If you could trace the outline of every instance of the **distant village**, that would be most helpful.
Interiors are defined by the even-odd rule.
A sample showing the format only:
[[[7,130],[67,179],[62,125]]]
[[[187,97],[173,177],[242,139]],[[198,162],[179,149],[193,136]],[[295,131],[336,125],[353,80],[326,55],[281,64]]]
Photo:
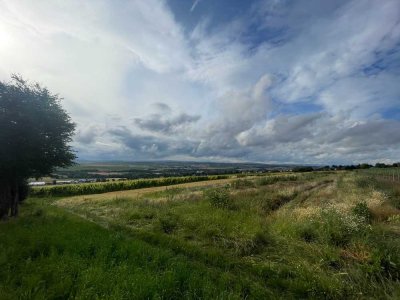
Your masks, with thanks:
[[[32,181],[28,182],[29,187],[30,186],[36,186],[55,185],[78,184],[89,183],[99,182],[116,181],[128,180],[128,178],[87,178],[89,179],[84,178],[86,179],[81,179],[61,180],[41,181]]]

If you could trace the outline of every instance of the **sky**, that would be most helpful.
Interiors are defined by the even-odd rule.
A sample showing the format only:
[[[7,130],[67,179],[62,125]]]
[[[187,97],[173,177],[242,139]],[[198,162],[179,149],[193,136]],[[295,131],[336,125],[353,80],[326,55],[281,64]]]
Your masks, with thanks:
[[[0,81],[9,81],[11,74],[19,74],[31,82],[37,82],[63,98],[62,104],[77,126],[72,145],[81,160],[172,160],[320,164],[384,163],[400,162],[400,0],[253,0],[125,0],[121,1],[103,0],[91,1],[69,0],[0,0]]]

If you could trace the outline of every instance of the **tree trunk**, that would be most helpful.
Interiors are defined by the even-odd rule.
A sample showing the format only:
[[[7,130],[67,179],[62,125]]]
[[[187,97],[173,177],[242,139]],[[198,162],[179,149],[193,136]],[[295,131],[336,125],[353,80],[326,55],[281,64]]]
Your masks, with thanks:
[[[21,193],[22,187],[26,186],[24,180],[13,179],[15,180],[0,180],[0,219],[6,219],[9,217],[17,217],[19,210],[19,204],[26,196],[24,192]]]
[[[18,207],[20,199],[19,194],[19,185],[17,181],[16,181],[13,186],[13,191],[12,195],[11,202],[10,212],[12,217],[16,217],[18,214]]]
[[[12,198],[10,185],[8,181],[0,181],[0,219],[5,219],[8,217],[10,209],[11,203],[11,198]]]

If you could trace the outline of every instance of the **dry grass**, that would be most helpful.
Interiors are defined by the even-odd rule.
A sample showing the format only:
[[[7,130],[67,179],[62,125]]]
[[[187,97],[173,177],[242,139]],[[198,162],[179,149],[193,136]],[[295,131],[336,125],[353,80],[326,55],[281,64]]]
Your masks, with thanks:
[[[340,256],[345,259],[347,260],[351,260],[355,262],[362,263],[367,263],[371,258],[371,249],[366,245],[362,243],[356,243],[350,247],[346,249],[342,249],[340,252]]]
[[[381,203],[381,204],[368,207],[372,215],[373,220],[379,222],[386,221],[393,217],[393,216],[400,215],[400,210],[395,208],[391,205],[388,203]]]

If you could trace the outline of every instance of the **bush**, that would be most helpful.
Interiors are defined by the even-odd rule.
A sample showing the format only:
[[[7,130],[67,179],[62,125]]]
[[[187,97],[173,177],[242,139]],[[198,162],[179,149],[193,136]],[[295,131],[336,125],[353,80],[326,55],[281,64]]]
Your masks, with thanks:
[[[227,208],[231,208],[232,206],[230,195],[228,190],[225,186],[224,188],[215,188],[206,190],[204,193],[205,198],[208,200],[213,207],[227,209]]]
[[[365,223],[364,219],[358,216],[350,214],[344,214],[332,208],[321,210],[320,214],[298,225],[297,231],[298,237],[309,243],[312,242],[318,242],[323,244],[327,244],[338,247],[345,247],[354,239],[358,238],[361,234],[365,233],[368,227]]]
[[[370,211],[366,203],[367,202],[360,202],[356,204],[352,211],[354,215],[355,215],[365,220],[365,222],[370,223],[372,218],[371,212]]]
[[[321,212],[321,217],[322,221],[320,229],[320,233],[325,241],[332,245],[341,247],[346,245],[357,235],[366,227],[363,219],[360,218],[360,217],[349,214],[343,214],[333,209],[328,209]]]

